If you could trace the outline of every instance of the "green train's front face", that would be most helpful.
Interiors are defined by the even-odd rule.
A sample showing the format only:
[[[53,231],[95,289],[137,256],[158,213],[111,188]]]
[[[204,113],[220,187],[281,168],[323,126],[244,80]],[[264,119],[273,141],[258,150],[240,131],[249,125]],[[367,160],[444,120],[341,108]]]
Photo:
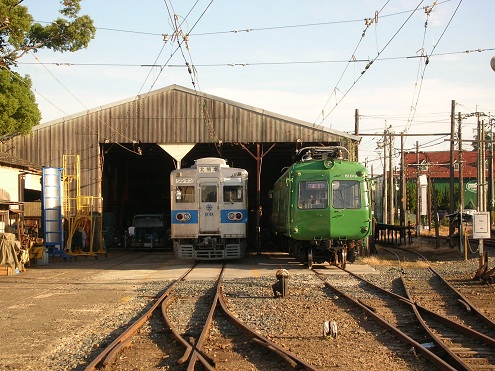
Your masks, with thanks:
[[[371,231],[371,216],[368,186],[366,179],[367,173],[365,167],[358,163],[341,160],[320,160],[297,163],[293,166],[291,188],[291,209],[289,217],[290,236],[297,240],[359,240],[365,238]]]

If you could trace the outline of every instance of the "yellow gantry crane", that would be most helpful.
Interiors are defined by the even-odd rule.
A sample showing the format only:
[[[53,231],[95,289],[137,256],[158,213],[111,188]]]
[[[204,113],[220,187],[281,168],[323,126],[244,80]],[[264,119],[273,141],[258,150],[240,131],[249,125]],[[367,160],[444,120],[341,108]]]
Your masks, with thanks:
[[[80,191],[80,159],[79,155],[63,155],[62,185],[63,189],[63,202],[64,230],[67,235],[67,254],[75,256],[94,256],[97,258],[99,254],[107,254],[105,249],[102,228],[102,216],[101,212],[102,198],[94,196],[81,196]]]

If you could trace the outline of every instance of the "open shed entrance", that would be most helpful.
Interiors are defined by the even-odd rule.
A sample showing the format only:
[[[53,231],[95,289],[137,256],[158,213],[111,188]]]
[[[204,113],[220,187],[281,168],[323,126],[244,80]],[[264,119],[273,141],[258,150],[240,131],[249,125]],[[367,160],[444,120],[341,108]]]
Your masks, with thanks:
[[[170,172],[175,169],[175,160],[156,143],[119,143],[101,143],[101,149],[103,164],[102,191],[104,219],[105,224],[105,215],[110,216],[116,234],[122,234],[131,225],[133,216],[139,214],[162,213],[169,217],[170,209]],[[247,143],[243,144],[233,143],[225,143],[221,145],[212,143],[198,143],[182,158],[181,168],[190,167],[196,159],[204,157],[218,157],[226,159],[230,166],[246,169],[249,175],[249,224],[250,232],[256,226],[257,198],[257,161],[253,154],[256,156],[258,145],[262,156],[260,178],[260,203],[263,212],[260,221],[260,226],[266,229],[269,225],[270,201],[268,197],[268,192],[284,168],[292,164],[296,148],[300,148],[301,143]],[[305,143],[304,146],[323,145],[338,145],[335,143]]]

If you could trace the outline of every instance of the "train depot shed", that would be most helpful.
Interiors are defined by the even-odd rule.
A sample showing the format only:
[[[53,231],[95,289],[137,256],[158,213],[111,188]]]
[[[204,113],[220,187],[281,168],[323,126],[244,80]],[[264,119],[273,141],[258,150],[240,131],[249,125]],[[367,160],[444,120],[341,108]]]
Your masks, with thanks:
[[[167,213],[170,209],[170,172],[179,167],[190,167],[196,159],[204,157],[223,157],[229,165],[246,169],[249,174],[249,209],[253,212],[269,210],[268,193],[284,167],[291,165],[296,150],[303,147],[340,145],[348,149],[351,159],[357,159],[358,136],[320,126],[176,85],[154,91],[36,126],[30,135],[14,137],[4,143],[3,150],[12,155],[46,167],[65,169],[72,167],[71,156],[77,156],[78,162],[77,172],[70,170],[75,182],[68,183],[71,189],[63,191],[68,194],[78,187],[81,196],[91,196],[101,199],[100,212],[113,215],[116,230],[123,230],[128,227],[133,215],[141,213]],[[262,216],[261,224],[268,222]]]

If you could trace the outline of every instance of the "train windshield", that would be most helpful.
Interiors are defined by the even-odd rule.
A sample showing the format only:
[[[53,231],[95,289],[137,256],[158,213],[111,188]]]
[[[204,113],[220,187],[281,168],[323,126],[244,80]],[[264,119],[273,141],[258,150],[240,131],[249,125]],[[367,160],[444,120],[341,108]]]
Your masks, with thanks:
[[[357,209],[361,208],[361,185],[359,181],[353,180],[347,180],[343,181],[333,181],[332,184],[332,207],[339,209]]]
[[[301,181],[299,184],[299,192],[298,207],[301,209],[322,209],[328,207],[328,183],[325,181]]]
[[[227,203],[242,202],[243,200],[243,189],[242,185],[236,185],[234,186],[224,186],[223,189],[223,202]]]
[[[191,203],[195,202],[195,191],[194,186],[178,186],[176,190],[176,203]]]
[[[217,202],[217,189],[216,185],[202,185],[201,188],[201,202]]]

